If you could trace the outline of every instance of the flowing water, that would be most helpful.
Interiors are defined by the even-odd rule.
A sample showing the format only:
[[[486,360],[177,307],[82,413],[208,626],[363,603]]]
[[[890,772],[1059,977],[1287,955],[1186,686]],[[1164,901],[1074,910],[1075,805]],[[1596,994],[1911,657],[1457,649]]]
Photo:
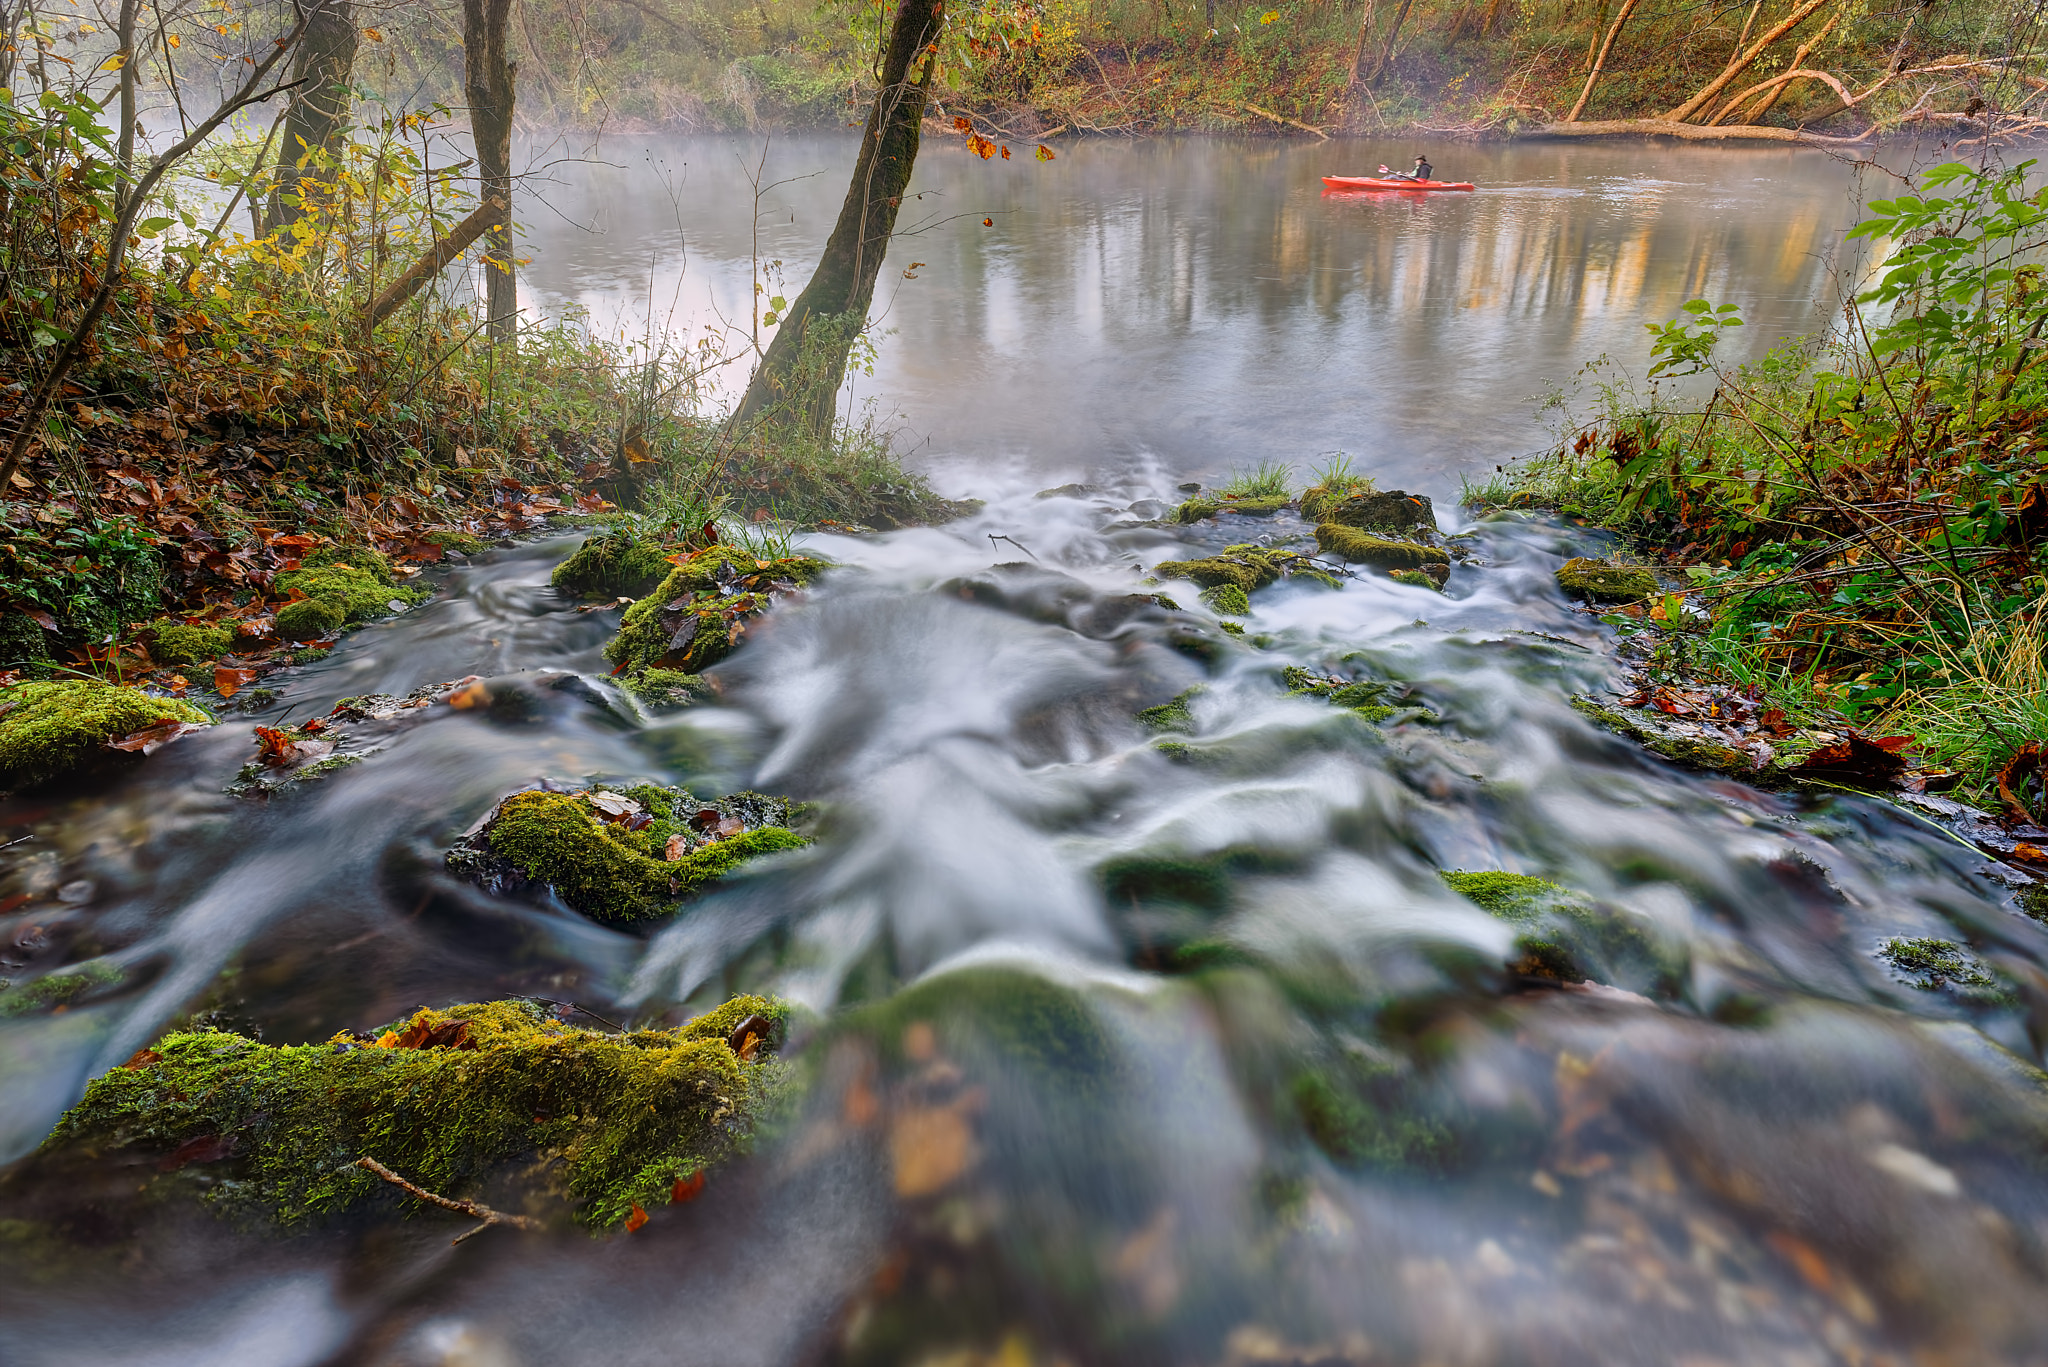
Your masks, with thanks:
[[[433,602],[356,633],[257,711],[167,747],[117,782],[1,804],[0,932],[10,977],[95,959],[111,978],[63,1010],[0,1019],[0,1157],[27,1153],[89,1079],[192,1012],[286,1043],[389,1020],[417,1006],[527,993],[672,1020],[740,990],[781,993],[806,1009],[787,1049],[806,1085],[795,1110],[694,1200],[629,1235],[488,1233],[453,1249],[454,1216],[291,1232],[245,1227],[196,1203],[128,1201],[121,1167],[79,1197],[0,1186],[0,1360],[12,1364],[1106,1363],[1737,1364],[2040,1362],[2048,1339],[2048,1088],[2038,1070],[2048,942],[1980,855],[1879,800],[1772,793],[1672,769],[1588,725],[1566,701],[1611,677],[1608,630],[1557,597],[1549,572],[1585,538],[1535,519],[1445,520],[1469,550],[1441,595],[1377,578],[1261,590],[1241,640],[1173,584],[1187,615],[1132,601],[1153,563],[1304,527],[1286,519],[1172,530],[1138,526],[1229,457],[1299,460],[1348,426],[1319,410],[1343,391],[1431,384],[1484,418],[1463,428],[1426,408],[1350,447],[1391,483],[1443,484],[1530,439],[1512,396],[1716,282],[1791,329],[1828,306],[1815,254],[1846,215],[1832,162],[1752,154],[1470,152],[1527,183],[1493,202],[1357,205],[1282,186],[1282,208],[1245,203],[1307,154],[1180,146],[1090,147],[1060,161],[1059,210],[1001,251],[958,236],[943,309],[899,294],[875,386],[931,427],[933,468],[986,508],[949,527],[804,542],[840,568],[777,610],[722,669],[719,704],[648,715],[604,681],[611,613],[580,613],[546,585],[574,535],[495,550],[439,572]],[[443,871],[441,851],[507,791],[601,776],[781,792],[823,805],[818,842],[732,879],[667,925],[630,935],[551,906],[489,898]],[[431,707],[385,723],[367,760],[263,803],[221,792],[253,749],[246,725],[472,674],[486,678],[490,707]],[[1438,871],[1534,872],[1578,893],[1590,983],[1565,989],[1507,971],[1520,931],[1451,893]],[[1887,935],[1966,939],[2011,985],[1993,997],[1922,992],[1897,980],[1872,952]],[[1385,683],[1399,710],[1377,720],[1285,691],[1284,666]],[[1188,221],[1134,198],[1087,209],[1086,190],[1163,175]],[[1197,685],[1187,729],[1161,742],[1134,714]],[[1757,173],[1784,181],[1803,211],[1734,192]],[[1185,241],[1194,282],[1176,305],[1169,263]],[[1047,473],[1092,476],[1095,487],[1039,497]],[[1630,192],[1630,158],[1666,183]]]

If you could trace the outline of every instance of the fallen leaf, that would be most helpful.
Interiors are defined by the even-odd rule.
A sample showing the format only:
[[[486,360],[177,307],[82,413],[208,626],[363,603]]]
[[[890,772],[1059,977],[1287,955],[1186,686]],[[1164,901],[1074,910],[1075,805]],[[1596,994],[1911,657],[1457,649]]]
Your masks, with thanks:
[[[605,791],[596,791],[585,794],[585,801],[610,820],[622,820],[640,813],[643,809],[638,802],[618,794]]]
[[[259,677],[257,670],[222,666],[217,666],[214,672],[214,687],[217,694],[224,699],[233,697],[241,687],[254,681]]]
[[[694,1199],[702,1193],[706,1185],[706,1177],[704,1172],[700,1170],[689,1177],[677,1180],[672,1186],[671,1195],[672,1204],[684,1204]]]
[[[632,1204],[630,1213],[623,1224],[627,1232],[636,1232],[648,1223],[649,1217],[642,1207],[636,1202]]]
[[[2048,756],[2039,742],[2028,742],[1999,769],[1997,776],[1997,792],[2013,817],[2038,825],[2047,823],[2043,818],[2048,816]]]
[[[151,1049],[145,1048],[138,1051],[118,1067],[129,1070],[138,1070],[144,1067],[161,1061],[163,1055]]]
[[[489,690],[478,676],[468,676],[457,684],[446,700],[451,707],[461,710],[487,706],[491,700]]]
[[[25,609],[23,614],[45,630],[54,632],[59,629],[53,616],[46,611],[38,609]]]
[[[1897,753],[1852,730],[1845,738],[1816,748],[1788,771],[1796,776],[1843,784],[1850,787],[1879,788],[1889,786],[1905,768],[1905,762]]]
[[[981,1099],[975,1091],[943,1106],[903,1110],[895,1115],[890,1126],[889,1143],[895,1190],[900,1197],[913,1198],[930,1195],[942,1190],[974,1166],[979,1156],[968,1113]]]
[[[681,831],[670,835],[665,843],[663,859],[667,862],[676,862],[690,850],[687,838]]]
[[[207,729],[207,725],[172,720],[107,742],[111,749],[132,753],[138,752],[146,756],[152,754],[166,744],[190,732]]]

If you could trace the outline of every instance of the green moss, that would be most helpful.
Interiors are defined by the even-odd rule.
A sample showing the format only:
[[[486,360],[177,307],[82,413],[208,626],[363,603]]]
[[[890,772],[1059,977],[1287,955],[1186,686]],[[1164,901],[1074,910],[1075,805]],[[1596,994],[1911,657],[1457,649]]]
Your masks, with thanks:
[[[1175,520],[1184,524],[1198,522],[1225,512],[1257,516],[1271,515],[1290,506],[1292,501],[1286,494],[1234,496],[1227,494],[1198,496],[1185,501],[1175,512]]]
[[[1198,684],[1184,691],[1166,703],[1142,710],[1137,715],[1139,721],[1149,728],[1160,731],[1192,733],[1194,725],[1190,710],[1192,700],[1206,690]]]
[[[583,597],[640,597],[667,578],[672,567],[667,558],[672,548],[660,539],[628,527],[586,539],[570,557],[555,568],[550,581],[557,590]]]
[[[1389,572],[1388,576],[1391,580],[1415,587],[1441,592],[1442,587],[1433,576],[1422,570],[1397,569]]]
[[[1254,545],[1242,544],[1227,547],[1217,555],[1186,561],[1164,561],[1153,568],[1157,577],[1188,579],[1207,589],[1234,587],[1246,594],[1275,582],[1284,576],[1307,572],[1313,568],[1308,558],[1293,552],[1276,550]]]
[[[1298,1117],[1311,1139],[1334,1161],[1344,1166],[1385,1169],[1438,1166],[1448,1157],[1454,1138],[1441,1122],[1419,1113],[1397,1066],[1346,1058],[1335,1065],[1296,1073],[1288,1089]]]
[[[1654,595],[1660,588],[1655,573],[1641,566],[1625,565],[1584,557],[1574,557],[1555,571],[1555,578],[1561,590],[1568,596],[1592,602],[1635,602]]]
[[[1250,601],[1244,589],[1233,583],[1226,583],[1202,590],[1200,597],[1203,602],[1219,613],[1230,615],[1248,615],[1251,610]]]
[[[1418,532],[1432,535],[1437,531],[1432,503],[1427,497],[1399,491],[1367,492],[1351,494],[1336,501],[1323,521],[1391,537],[1402,537]]]
[[[384,615],[392,610],[391,603],[407,605],[421,601],[427,596],[423,591],[391,586],[371,570],[345,561],[283,573],[276,577],[275,586],[279,593],[302,595],[304,600],[318,600],[338,612],[344,622],[353,623]],[[285,610],[280,610],[278,621],[283,622]]]
[[[1374,492],[1374,482],[1369,476],[1341,474],[1323,480],[1305,490],[1300,497],[1299,506],[1304,518],[1316,522],[1331,520],[1330,514],[1342,501],[1355,495]]]
[[[1336,523],[1323,523],[1316,528],[1317,543],[1327,552],[1352,563],[1363,563],[1382,570],[1425,570],[1435,575],[1448,573],[1449,557],[1443,549],[1414,542],[1389,539]]]
[[[390,561],[380,551],[365,545],[330,545],[316,548],[301,560],[303,570],[343,565],[369,574],[385,585],[395,585],[398,581]]]
[[[720,543],[694,553],[670,572],[653,592],[624,611],[619,633],[606,648],[606,656],[630,676],[655,668],[695,673],[717,662],[735,647],[747,621],[767,608],[773,593],[805,584],[828,567],[823,561],[799,556],[763,562],[746,551]]]
[[[120,968],[102,960],[93,960],[74,967],[60,970],[26,982],[0,984],[0,1019],[44,1012],[73,1003],[74,999],[94,988],[108,986],[122,981],[124,974]]]
[[[1496,871],[1444,871],[1439,875],[1448,886],[1489,913],[1509,922],[1526,923],[1538,919],[1565,891],[1560,885],[1532,876]]]
[[[274,614],[274,627],[280,637],[292,641],[311,640],[331,635],[341,629],[345,622],[345,613],[339,606],[325,599],[309,598],[287,604]]]
[[[465,555],[474,555],[485,549],[488,543],[478,536],[460,529],[438,529],[426,533],[421,539],[428,543],[442,547],[447,552]]]
[[[19,613],[0,613],[0,670],[48,667],[51,659],[44,629],[32,619]]]
[[[2010,987],[1996,973],[1956,943],[1936,938],[1889,938],[1881,943],[1876,955],[1908,980],[1910,985],[1925,992],[1948,992],[1965,1000],[1986,1003],[2007,1003],[2016,999]]]
[[[2017,890],[2016,897],[2020,909],[2031,918],[2044,923],[2048,923],[2048,882],[2035,882]]]
[[[776,1089],[781,1067],[763,1053],[743,1062],[725,1037],[748,1014],[780,1022],[786,1009],[762,997],[740,997],[681,1029],[609,1033],[560,1022],[529,1001],[506,1001],[421,1010],[373,1046],[343,1035],[324,1043],[273,1047],[220,1031],[179,1031],[163,1036],[135,1066],[118,1067],[90,1084],[82,1101],[61,1119],[42,1152],[87,1158],[130,1147],[176,1155],[180,1145],[205,1144],[198,1162],[231,1162],[234,1180],[215,1184],[210,1199],[261,1208],[288,1225],[330,1215],[369,1199],[406,1199],[354,1162],[368,1156],[435,1194],[461,1199],[505,1181],[572,1202],[576,1217],[598,1228],[616,1224],[633,1210],[666,1204],[675,1184],[734,1152]]]
[[[490,852],[529,880],[549,886],[572,908],[599,921],[625,922],[669,915],[682,899],[751,858],[804,845],[804,838],[778,825],[764,825],[698,844],[673,861],[661,857],[669,836],[685,830],[671,789],[653,789],[669,807],[663,818],[638,832],[600,820],[586,796],[546,792],[517,793],[504,801],[481,833]],[[645,790],[635,790],[635,800],[646,804]]]
[[[660,707],[681,707],[715,699],[716,691],[704,676],[675,670],[651,668],[624,679],[624,687],[649,705]]]
[[[151,625],[152,641],[150,647],[151,658],[160,664],[183,665],[209,662],[228,652],[233,642],[233,633],[226,628],[188,624],[169,619],[160,619]]]
[[[846,1025],[870,1034],[891,1054],[900,1051],[905,1034],[914,1023],[928,1024],[949,1055],[961,1050],[993,1054],[1069,1095],[1085,1093],[1112,1081],[1118,1072],[1117,1050],[1083,995],[1027,970],[990,966],[945,972],[906,988],[849,1018]]]
[[[1688,767],[1751,774],[1755,769],[1754,759],[1746,752],[1724,743],[1700,737],[1668,735],[1618,709],[1605,706],[1589,698],[1575,697],[1570,700],[1573,708],[1600,726],[1630,739],[1663,758]]]
[[[104,752],[105,742],[167,722],[210,724],[213,718],[199,708],[179,700],[155,697],[136,689],[83,680],[27,681],[0,690],[0,792],[27,788],[67,772]]]

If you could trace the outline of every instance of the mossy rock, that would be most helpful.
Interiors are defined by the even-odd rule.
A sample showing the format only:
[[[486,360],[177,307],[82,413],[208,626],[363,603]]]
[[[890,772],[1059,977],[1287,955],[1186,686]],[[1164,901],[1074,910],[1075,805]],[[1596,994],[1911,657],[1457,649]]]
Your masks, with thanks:
[[[1443,591],[1443,586],[1435,576],[1424,570],[1397,569],[1389,572],[1387,577],[1394,582],[1439,593]]]
[[[349,562],[339,562],[282,573],[275,578],[276,591],[323,603],[339,614],[343,623],[354,624],[393,612],[393,603],[402,608],[426,599],[426,592],[392,585],[372,570]],[[277,614],[281,635],[284,631],[285,612],[294,604],[289,604]]]
[[[200,708],[179,700],[152,696],[137,689],[83,680],[25,681],[0,690],[0,792],[17,791],[45,782],[109,753],[107,742],[168,722],[208,725],[214,720]]]
[[[104,960],[91,960],[79,965],[55,971],[27,981],[0,983],[0,1019],[50,1012],[60,1007],[67,1007],[93,990],[121,982],[126,975],[119,967]]]
[[[1397,1063],[1345,1055],[1330,1063],[1296,1072],[1287,1089],[1298,1119],[1312,1141],[1339,1166],[1381,1170],[1441,1168],[1454,1153],[1454,1134],[1443,1122],[1420,1112],[1406,1073]]]
[[[1753,781],[1765,781],[1770,775],[1758,773],[1755,758],[1747,752],[1731,745],[1705,737],[1669,734],[1621,709],[1606,706],[1584,696],[1575,696],[1569,701],[1572,708],[1603,728],[1630,739],[1660,757],[1686,767],[1743,774]]]
[[[169,665],[193,665],[215,660],[229,651],[233,642],[233,632],[223,627],[189,624],[169,619],[161,619],[151,625],[150,657],[157,663]]]
[[[1153,568],[1153,574],[1161,578],[1189,579],[1207,590],[1232,586],[1246,594],[1276,582],[1284,577],[1306,574],[1328,581],[1328,576],[1316,571],[1310,558],[1293,552],[1246,544],[1228,546],[1218,554],[1193,560],[1161,562]]]
[[[1555,571],[1555,580],[1566,596],[1593,602],[1637,602],[1654,595],[1661,589],[1653,571],[1640,566],[1619,564],[1587,557],[1574,557]]]
[[[694,553],[667,575],[653,592],[625,610],[618,635],[606,648],[606,654],[628,677],[654,668],[695,674],[724,658],[743,639],[747,622],[768,608],[774,597],[808,583],[827,567],[824,561],[798,556],[763,562],[746,551],[720,543]]]
[[[1374,492],[1374,481],[1368,476],[1348,476],[1332,481],[1324,481],[1310,487],[1301,494],[1299,504],[1302,515],[1310,521],[1319,522],[1331,520],[1330,514],[1338,504],[1351,497]]]
[[[451,1198],[484,1197],[517,1210],[536,1194],[566,1200],[583,1223],[602,1228],[691,1192],[690,1180],[740,1147],[781,1084],[783,1069],[768,1053],[785,1027],[786,1007],[763,997],[738,997],[680,1029],[610,1032],[564,1023],[533,1002],[513,1000],[424,1009],[377,1035],[338,1035],[323,1043],[273,1046],[212,1029],[175,1031],[92,1083],[42,1146],[44,1159],[104,1162],[107,1154],[135,1149],[164,1155],[158,1169],[224,1165],[229,1180],[211,1183],[209,1200],[262,1210],[286,1225],[316,1221],[370,1200],[406,1200],[355,1161],[370,1157],[426,1190]],[[732,1039],[736,1027],[755,1036],[752,1046]]]
[[[279,637],[291,641],[305,641],[323,638],[341,630],[347,620],[343,609],[327,599],[308,598],[287,604],[274,614],[274,625]]]
[[[52,662],[44,629],[32,619],[21,613],[0,613],[0,670],[45,668]]]
[[[590,537],[552,572],[550,583],[558,590],[581,597],[641,597],[668,577],[672,567],[667,558],[672,548],[661,540],[631,528],[621,528],[609,533]]]
[[[1205,589],[1200,593],[1201,600],[1218,613],[1238,616],[1249,615],[1251,608],[1249,599],[1244,589],[1235,583],[1224,583]]]
[[[1432,723],[1440,720],[1435,713],[1415,700],[1405,688],[1391,683],[1372,680],[1350,681],[1334,676],[1320,675],[1302,667],[1290,666],[1281,671],[1291,693],[1324,699],[1334,706],[1348,709],[1368,722],[1376,724],[1395,718]]]
[[[528,791],[505,798],[476,832],[464,838],[446,857],[449,868],[494,892],[519,893],[533,887],[549,888],[571,908],[600,922],[627,923],[670,915],[689,896],[751,859],[808,843],[788,827],[793,812],[787,800],[746,793],[704,804],[682,789],[640,784],[621,793]],[[599,798],[616,807],[622,799],[637,809],[624,819],[602,809]],[[648,819],[635,830],[628,822]]]
[[[1380,570],[1420,570],[1439,582],[1449,574],[1449,555],[1443,549],[1411,541],[1386,538],[1333,522],[1326,522],[1316,528],[1316,540],[1323,550],[1348,562],[1365,564]]]
[[[435,545],[452,554],[473,555],[485,549],[488,543],[482,537],[460,529],[445,528],[428,531],[420,539],[429,544]]]
[[[1175,512],[1174,519],[1183,524],[1195,523],[1228,512],[1254,516],[1270,516],[1291,506],[1293,501],[1287,494],[1239,496],[1218,494],[1196,496],[1185,501]]]
[[[685,707],[715,699],[717,694],[710,682],[701,675],[668,669],[651,668],[624,679],[624,687],[643,702],[653,707]]]
[[[1142,710],[1136,715],[1141,724],[1153,730],[1170,732],[1193,733],[1194,725],[1190,710],[1191,701],[1205,690],[1198,685],[1182,692],[1166,703]]]
[[[1391,490],[1355,493],[1336,501],[1321,520],[1388,537],[1411,539],[1417,532],[1432,537],[1437,530],[1432,501],[1426,496]]]
[[[1445,871],[1439,875],[1448,886],[1490,914],[1518,929],[1510,968],[1522,977],[1572,983],[1592,980],[1668,996],[1678,991],[1683,966],[1660,946],[1641,919],[1617,908],[1602,906],[1555,883],[1531,876],[1497,871]]]
[[[1937,938],[1887,938],[1879,947],[1876,955],[1904,978],[1910,986],[1922,991],[1946,993],[1964,1001],[1982,1004],[2006,1004],[2017,1000],[2009,983],[1957,943]]]

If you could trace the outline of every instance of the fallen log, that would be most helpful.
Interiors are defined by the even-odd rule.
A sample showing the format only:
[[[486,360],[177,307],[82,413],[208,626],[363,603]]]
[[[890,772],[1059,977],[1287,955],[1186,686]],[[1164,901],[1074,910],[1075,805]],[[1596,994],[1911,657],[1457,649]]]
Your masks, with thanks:
[[[1826,137],[1791,128],[1757,125],[1704,126],[1661,119],[1625,119],[1547,124],[1524,132],[1521,136],[1541,138],[1582,138],[1644,136],[1667,136],[1690,141],[1766,141],[1827,145],[1862,141],[1868,134],[1852,138]]]

